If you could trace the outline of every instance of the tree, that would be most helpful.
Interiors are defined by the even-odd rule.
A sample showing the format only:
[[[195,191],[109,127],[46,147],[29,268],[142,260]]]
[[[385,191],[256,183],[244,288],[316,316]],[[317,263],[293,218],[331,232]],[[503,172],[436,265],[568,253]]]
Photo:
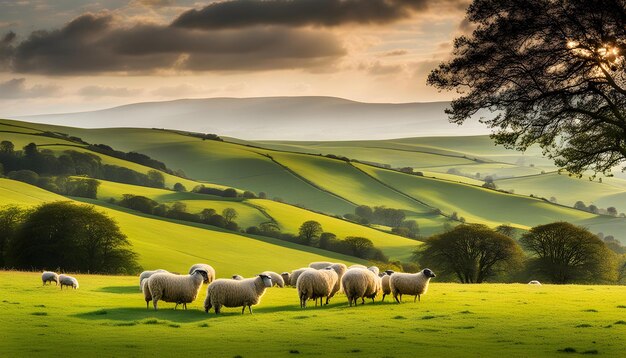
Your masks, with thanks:
[[[100,273],[135,273],[141,269],[136,262],[136,254],[130,250],[130,243],[114,221],[103,213],[96,210],[93,206],[77,205],[67,202],[54,202],[40,205],[31,212],[26,215],[9,248],[10,264],[16,268],[27,269],[43,269],[60,268],[67,271],[86,271]]]
[[[531,269],[536,273],[555,283],[563,284],[573,282],[603,282],[615,280],[616,266],[615,255],[611,252],[600,238],[583,228],[564,222],[553,223],[534,227],[520,239],[522,246],[536,256],[531,263]]]
[[[590,206],[589,204],[588,211],[594,214],[598,214],[599,212],[599,208],[595,205],[591,204]]]
[[[148,182],[148,186],[158,188],[164,188],[165,186],[165,179],[162,173],[156,170],[151,170],[147,172]]]
[[[299,236],[302,241],[304,245],[311,245],[315,239],[319,238],[319,237],[323,231],[321,224],[319,222],[310,220],[312,221],[307,221],[302,224],[299,229]]]
[[[208,223],[211,217],[212,216],[216,214],[216,210],[209,208],[205,208],[200,212],[200,216],[203,222]]]
[[[320,235],[319,242],[319,248],[324,249],[329,249],[333,243],[337,241],[337,236],[333,233],[328,232],[324,232]]]
[[[100,185],[99,181],[94,179],[84,178],[76,179],[72,178],[67,180],[65,189],[67,195],[88,198],[97,199],[97,190]]]
[[[364,219],[368,222],[372,222],[373,218],[373,212],[372,208],[366,205],[361,205],[355,208],[355,215],[359,216],[359,217]]]
[[[181,192],[186,192],[187,190],[185,186],[182,183],[178,182],[176,183],[175,183],[173,187],[174,191]]]
[[[8,141],[4,140],[0,142],[0,153],[9,154],[13,154],[14,150],[14,144],[10,141]]]
[[[586,205],[582,201],[578,201],[574,204],[574,208],[578,209],[579,210],[587,211],[588,209]]]
[[[458,91],[462,95],[453,100],[448,113],[452,122],[460,124],[482,109],[497,111],[497,115],[484,121],[496,131],[492,135],[497,143],[523,151],[535,143],[539,144],[558,165],[577,175],[588,169],[605,174],[626,159],[626,114],[622,111],[626,106],[626,35],[626,4],[620,0],[600,0],[596,1],[576,0],[474,0],[468,9],[466,20],[474,29],[472,34],[456,38],[454,42],[453,57],[431,72],[427,83],[440,89]]]
[[[356,257],[363,258],[367,258],[369,253],[374,247],[372,241],[366,238],[360,237],[346,237],[342,242],[349,250],[349,254]]]
[[[614,207],[609,207],[606,209],[608,214],[615,217],[618,215],[618,212],[616,208]]]
[[[236,210],[232,208],[227,208],[222,211],[222,215],[224,218],[227,225],[234,221],[238,216],[238,214]]]
[[[7,248],[10,246],[12,238],[14,237],[17,230],[27,212],[19,207],[12,205],[7,206],[0,207],[0,267],[6,267]]]
[[[35,186],[39,178],[39,176],[36,172],[29,170],[19,170],[17,171],[8,172],[7,177],[10,179],[19,181],[27,183]]]
[[[255,196],[254,192],[248,191],[244,191],[243,196],[243,198],[249,199],[253,199],[256,198],[256,194]]]
[[[225,197],[229,197],[233,198],[237,197],[237,192],[235,189],[231,188],[228,188],[224,190],[222,195]]]
[[[499,233],[512,238],[515,236],[515,228],[507,224],[503,224],[496,227],[495,231]]]
[[[444,276],[455,275],[461,283],[480,283],[502,272],[510,272],[516,270],[520,265],[523,255],[521,248],[514,240],[491,229],[484,225],[478,224],[462,224],[447,232],[430,237],[425,241],[424,248],[418,255],[420,264],[424,267],[438,267]]]

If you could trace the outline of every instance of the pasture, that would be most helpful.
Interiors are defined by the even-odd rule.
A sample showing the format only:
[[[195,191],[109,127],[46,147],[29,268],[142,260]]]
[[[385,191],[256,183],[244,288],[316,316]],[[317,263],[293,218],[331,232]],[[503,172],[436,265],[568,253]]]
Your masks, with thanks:
[[[329,306],[300,309],[294,288],[269,288],[260,304],[253,308],[254,314],[241,315],[238,308],[224,309],[221,315],[203,313],[202,305],[206,291],[204,286],[188,311],[173,310],[173,304],[160,304],[160,311],[146,310],[136,277],[120,276],[75,275],[81,283],[78,290],[61,290],[54,286],[41,286],[40,273],[0,271],[0,298],[0,320],[2,324],[0,350],[3,356],[181,356],[201,355],[220,357],[275,357],[324,356],[328,357],[489,356],[529,357],[534,356],[577,356],[581,354],[598,354],[602,356],[622,356],[626,340],[626,286],[604,286],[496,284],[468,285],[432,282],[428,293],[417,303],[407,296],[403,304],[376,301],[350,308],[344,295],[336,295]]]

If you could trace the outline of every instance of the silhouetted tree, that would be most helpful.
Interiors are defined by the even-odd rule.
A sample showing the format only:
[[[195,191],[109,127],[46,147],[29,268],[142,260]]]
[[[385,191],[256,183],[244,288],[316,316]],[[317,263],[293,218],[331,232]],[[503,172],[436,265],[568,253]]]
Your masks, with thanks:
[[[302,224],[299,229],[299,236],[303,243],[310,246],[314,240],[319,238],[323,231],[321,224],[319,222],[310,220],[312,221],[307,221]]]
[[[187,190],[185,186],[182,183],[178,182],[174,184],[173,189],[178,192],[186,192]]]
[[[238,214],[236,210],[232,208],[227,208],[222,211],[222,215],[224,218],[227,225],[234,221],[238,216]]]
[[[455,38],[453,57],[431,72],[427,82],[440,89],[460,91],[461,96],[452,101],[449,113],[451,122],[460,124],[483,108],[499,112],[494,118],[486,120],[487,124],[496,130],[493,136],[499,144],[523,150],[536,143],[542,147],[557,165],[577,174],[589,169],[599,172],[607,172],[626,159],[626,116],[623,111],[626,106],[626,37],[623,32],[626,27],[626,4],[620,0],[562,0],[558,1],[536,0],[474,0],[467,10],[466,20],[474,29],[472,34]]]
[[[11,243],[11,241],[15,236],[18,228],[27,213],[25,210],[13,205],[0,207],[0,267],[6,267],[7,250]]]
[[[372,241],[366,238],[360,237],[346,237],[342,242],[348,249],[350,255],[361,258],[368,258],[368,254],[370,250],[374,248]]]

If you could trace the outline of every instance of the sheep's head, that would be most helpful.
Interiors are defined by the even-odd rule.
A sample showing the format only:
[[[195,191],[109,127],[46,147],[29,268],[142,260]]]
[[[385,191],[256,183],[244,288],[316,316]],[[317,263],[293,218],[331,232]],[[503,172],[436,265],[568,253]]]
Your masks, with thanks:
[[[422,272],[425,276],[429,278],[433,278],[436,277],[435,273],[431,270],[427,268],[425,268]]]
[[[265,287],[272,287],[272,281],[270,276],[266,274],[259,274],[258,276],[261,278]]]
[[[206,270],[202,269],[197,269],[193,271],[191,275],[195,275],[197,273],[201,274],[203,278],[203,282],[206,283],[210,282],[209,281],[208,277],[208,273]]]
[[[394,273],[396,272],[392,270],[385,270],[384,272],[388,275],[390,276]]]

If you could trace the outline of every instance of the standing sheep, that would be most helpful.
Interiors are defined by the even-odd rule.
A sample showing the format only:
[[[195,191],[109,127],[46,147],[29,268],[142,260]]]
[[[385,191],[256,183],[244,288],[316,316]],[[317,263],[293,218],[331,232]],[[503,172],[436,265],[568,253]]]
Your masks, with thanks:
[[[373,272],[365,268],[356,267],[347,270],[342,279],[343,290],[349,301],[350,306],[352,306],[353,302],[356,307],[358,297],[362,299],[362,304],[364,304],[366,298],[371,298],[374,302],[374,299],[380,290],[381,288],[380,278]]]
[[[290,277],[290,285],[294,287],[295,287],[298,279],[300,275],[304,272],[308,270],[312,270],[312,268],[310,268],[306,267],[308,268],[303,268],[297,269],[292,271]]]
[[[77,279],[73,277],[62,274],[60,275],[59,276],[59,281],[61,289],[62,290],[64,285],[65,286],[70,286],[74,288],[72,289],[78,289],[79,285]]]
[[[532,280],[527,284],[532,285],[541,285],[541,283],[537,280]]]
[[[216,274],[215,269],[211,266],[207,264],[203,264],[202,263],[198,264],[194,264],[190,269],[188,273],[190,274],[197,269],[200,269],[206,271],[207,275],[207,277],[205,281],[204,282],[205,284],[210,283],[216,278]]]
[[[243,276],[236,274],[234,276],[233,274],[231,278],[234,280],[243,280],[244,278]]]
[[[379,275],[380,271],[378,267],[376,266],[371,266],[367,268],[369,270],[376,274],[376,275],[380,277]]]
[[[270,277],[272,281],[273,285],[275,285],[281,288],[283,288],[285,284],[285,283],[281,275],[277,274],[276,272],[270,271],[265,271],[261,273],[264,274]]]
[[[326,303],[327,305],[338,280],[338,276],[334,269],[327,267],[326,269],[320,270],[307,270],[300,275],[296,283],[297,290],[300,301],[300,308],[306,308],[306,301],[311,299],[315,300],[315,304],[317,307],[317,299],[320,298],[320,306],[322,306],[322,299],[326,297]]]
[[[367,269],[367,267],[363,265],[359,264],[354,264],[346,268],[349,269],[356,268],[360,268]]]
[[[331,262],[311,262],[308,267],[311,268],[318,270],[323,269],[332,265],[334,264]]]
[[[272,286],[271,276],[260,274],[256,277],[242,280],[217,279],[207,287],[207,295],[204,302],[205,312],[209,313],[210,308],[214,307],[215,313],[219,314],[222,306],[229,307],[242,307],[242,314],[244,314],[246,306],[249,308],[249,312],[252,314],[251,306],[258,304],[266,289]]]
[[[346,265],[342,263],[336,263],[330,266],[336,273],[337,273],[338,277],[337,281],[329,297],[330,298],[334,297],[335,294],[341,290],[342,286],[342,278],[345,273],[347,269]]]
[[[382,273],[383,275],[381,278],[381,286],[383,294],[382,296],[382,300],[384,303],[385,296],[391,294],[390,281],[390,276],[395,273],[394,272],[393,270],[387,270]]]
[[[282,276],[285,285],[291,285],[290,278],[291,274],[288,272],[284,272],[282,273],[281,274],[281,278]]]
[[[167,273],[168,271],[161,269],[156,269],[158,270],[144,271],[142,272],[139,277],[140,279],[140,289],[142,289],[142,282],[146,279],[153,275],[153,274],[161,272],[165,272]]]
[[[196,269],[189,275],[176,275],[169,273],[156,273],[149,278],[147,284],[152,297],[154,309],[157,310],[157,305],[159,300],[176,303],[175,310],[179,304],[183,304],[183,308],[187,310],[187,303],[193,302],[196,298],[202,284],[208,280],[208,273],[203,269]]]
[[[405,294],[414,296],[414,302],[419,299],[421,300],[420,296],[426,293],[427,291],[430,279],[437,276],[429,269],[427,268],[416,274],[404,273],[393,273],[390,277],[390,288],[396,302],[400,303],[402,299],[402,295]]]
[[[55,282],[55,286],[58,286],[59,282],[59,275],[54,272],[47,271],[43,271],[41,278],[44,286],[48,281],[51,285],[51,282]]]

